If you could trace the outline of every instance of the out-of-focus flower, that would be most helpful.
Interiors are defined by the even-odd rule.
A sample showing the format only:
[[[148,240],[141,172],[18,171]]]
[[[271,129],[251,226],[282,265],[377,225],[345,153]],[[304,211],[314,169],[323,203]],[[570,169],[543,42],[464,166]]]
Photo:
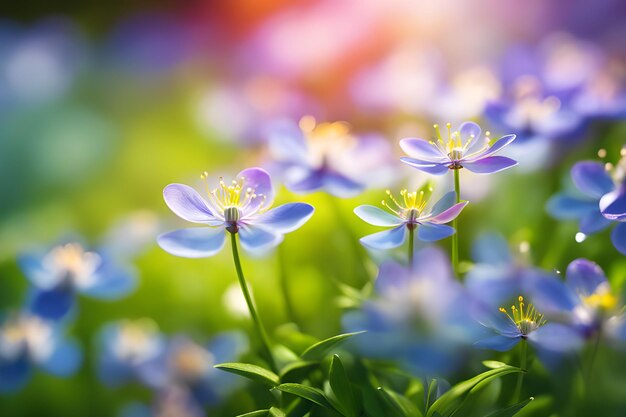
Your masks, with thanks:
[[[399,202],[388,189],[387,192],[389,202],[383,200],[381,204],[389,210],[388,212],[374,206],[366,205],[359,206],[354,210],[355,214],[368,223],[376,226],[387,227],[394,227],[390,230],[376,233],[365,237],[360,240],[363,245],[376,249],[388,249],[400,246],[406,239],[407,230],[417,229],[417,236],[421,240],[430,242],[440,240],[450,236],[455,233],[455,229],[444,224],[454,220],[461,212],[468,202],[455,203],[456,195],[454,191],[448,193],[437,202],[430,211],[426,213],[426,208],[431,191],[430,189],[412,192],[403,189],[400,193],[402,198]]]
[[[527,290],[526,283],[538,276],[546,276],[548,273],[532,266],[527,258],[529,248],[527,242],[521,242],[518,253],[513,253],[509,248],[509,244],[504,237],[496,233],[484,233],[477,238],[472,246],[472,256],[474,263],[473,267],[465,276],[465,286],[475,299],[491,307],[497,307],[515,300],[519,294]]]
[[[376,135],[356,135],[351,133],[348,124],[343,122],[325,123],[317,124],[313,117],[307,116],[300,120],[299,125],[288,121],[276,123],[269,131],[269,148],[277,169],[281,174],[282,179],[290,190],[297,193],[306,193],[321,190],[338,197],[345,198],[357,195],[369,185],[385,183],[390,179],[392,155],[390,146],[383,138]]]
[[[225,332],[215,336],[207,346],[203,346],[184,336],[178,336],[171,340],[166,348],[159,357],[142,370],[144,383],[159,390],[164,390],[170,387],[181,387],[188,391],[195,402],[202,405],[214,404],[240,385],[242,379],[214,368],[214,364],[236,361],[240,355],[247,350],[247,338],[239,332]]]
[[[376,283],[376,297],[363,303],[361,309],[348,312],[343,319],[344,328],[349,331],[368,330],[355,339],[356,346],[364,355],[401,361],[417,374],[430,376],[448,374],[462,364],[465,350],[477,338],[476,333],[483,330],[472,318],[470,312],[471,303],[467,293],[459,282],[453,278],[450,262],[441,250],[434,248],[426,248],[415,253],[415,267],[413,271],[394,263],[382,263]]]
[[[284,234],[295,230],[301,226],[312,216],[314,209],[311,205],[304,203],[290,203],[268,210],[274,201],[274,191],[269,174],[261,168],[250,168],[240,172],[232,182],[228,184],[221,179],[217,188],[211,190],[208,185],[206,172],[201,178],[207,182],[207,199],[201,197],[199,193],[189,186],[181,184],[170,184],[164,190],[164,199],[169,208],[182,219],[195,223],[203,224],[208,227],[182,229],[160,235],[157,239],[159,245],[168,252],[177,256],[193,258],[213,256],[223,247],[226,231],[230,233],[238,233],[244,249],[251,251],[268,249],[277,245],[282,241]]]
[[[150,379],[150,368],[152,361],[156,360],[163,355],[166,345],[166,341],[159,331],[156,323],[148,319],[143,319],[132,321],[126,320],[121,322],[109,324],[101,330],[98,339],[98,343],[101,350],[98,363],[98,372],[101,379],[108,385],[115,386],[129,381]]]
[[[581,346],[582,341],[575,329],[556,323],[547,323],[543,314],[539,313],[532,304],[525,304],[523,296],[518,297],[518,306],[512,304],[510,313],[503,307],[499,307],[499,313],[485,314],[478,318],[479,322],[484,326],[494,331],[496,335],[482,339],[475,343],[476,347],[501,351],[508,351],[523,340],[527,340],[539,349],[554,352],[565,352],[577,349]]]
[[[611,165],[593,161],[584,161],[576,163],[571,170],[571,177],[574,184],[580,193],[578,195],[567,193],[558,193],[548,201],[547,210],[553,216],[559,219],[579,219],[579,231],[587,236],[607,228],[613,220],[620,223],[612,230],[611,237],[613,244],[622,254],[626,254],[626,214],[626,198],[624,194],[626,169],[626,151],[622,150],[623,156],[615,168]]]
[[[207,414],[203,410],[202,406],[196,403],[188,390],[183,387],[176,386],[172,386],[157,392],[150,406],[139,403],[132,403],[125,406],[120,413],[119,417],[203,417]]]
[[[156,213],[146,210],[140,210],[131,213],[118,220],[109,230],[103,239],[102,247],[106,248],[106,253],[119,258],[127,258],[140,254],[149,247],[154,244],[155,237],[158,235],[161,225]]]
[[[541,307],[548,317],[565,322],[577,329],[582,336],[587,339],[602,336],[626,341],[626,316],[617,295],[611,291],[610,285],[602,269],[596,263],[581,258],[573,261],[567,266],[565,283],[556,277],[547,277],[531,281],[531,289],[536,304]]]
[[[128,266],[119,264],[103,252],[98,253],[91,251],[87,251],[80,243],[67,243],[55,247],[47,253],[28,254],[21,257],[20,264],[24,273],[33,286],[30,303],[32,310],[41,316],[53,319],[57,319],[67,314],[74,306],[76,293],[100,299],[118,299],[128,294],[136,287],[136,277],[134,271]]]
[[[450,169],[457,169],[466,168],[474,173],[485,174],[499,172],[518,164],[515,160],[502,156],[492,156],[497,152],[515,140],[516,135],[508,135],[501,138],[491,145],[489,143],[489,132],[481,139],[481,127],[472,122],[463,122],[457,131],[452,131],[450,122],[447,126],[447,138],[442,137],[438,125],[434,125],[437,135],[437,139],[433,141],[417,138],[405,138],[400,141],[400,146],[410,157],[402,157],[401,161],[408,165],[428,173],[438,175],[443,175]]]
[[[78,346],[75,342],[64,339],[59,325],[28,312],[23,312],[18,315],[10,316],[0,324],[0,392],[18,390],[26,384],[31,375],[33,368],[37,367],[49,373],[64,377],[71,375],[76,371],[82,360],[82,355]]]

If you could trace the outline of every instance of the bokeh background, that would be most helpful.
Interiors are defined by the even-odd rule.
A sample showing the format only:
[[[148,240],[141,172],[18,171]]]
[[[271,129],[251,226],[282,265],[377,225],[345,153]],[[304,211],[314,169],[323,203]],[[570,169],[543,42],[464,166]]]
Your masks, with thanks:
[[[112,303],[80,298],[79,311],[68,332],[81,342],[85,359],[77,375],[67,380],[37,372],[26,388],[17,393],[0,396],[1,416],[114,416],[130,401],[151,402],[151,392],[135,383],[113,390],[102,385],[96,375],[97,333],[104,324],[126,318],[152,318],[166,335],[185,333],[202,342],[222,330],[249,329],[238,298],[227,294],[236,279],[228,250],[210,259],[191,260],[170,256],[155,245],[154,236],[181,225],[163,203],[162,188],[175,181],[201,188],[200,173],[207,171],[213,176],[233,174],[248,166],[269,166],[266,128],[277,119],[312,115],[322,121],[345,120],[355,132],[382,134],[397,158],[402,154],[396,142],[404,136],[432,137],[432,124],[475,119],[495,137],[513,132],[519,136],[511,151],[521,165],[490,178],[462,174],[464,197],[473,202],[463,215],[460,227],[461,258],[469,262],[472,239],[487,229],[501,232],[514,247],[531,248],[523,254],[542,268],[562,270],[573,258],[584,256],[601,264],[616,287],[626,278],[626,259],[612,247],[607,231],[576,241],[577,224],[553,220],[544,209],[549,196],[569,185],[569,170],[575,161],[592,158],[615,162],[626,139],[624,80],[626,73],[626,7],[621,0],[524,2],[510,0],[434,1],[373,0],[163,1],[88,2],[68,1],[61,6],[15,2],[1,6],[0,30],[0,311],[20,310],[29,288],[17,261],[20,254],[77,236],[95,247],[103,242],[126,246],[139,273],[139,285],[130,296]],[[290,193],[278,183],[280,201],[306,201],[316,206],[316,214],[302,229],[286,237],[281,253],[243,260],[261,312],[271,329],[289,320],[279,289],[279,258],[284,259],[298,323],[303,330],[321,338],[340,332],[342,309],[337,301],[341,285],[364,286],[363,254],[355,239],[375,230],[351,214],[355,205],[379,203],[386,187],[414,186],[425,176],[395,163],[394,174],[353,199],[338,199],[321,192],[301,196]],[[212,408],[208,415],[233,415],[254,409],[255,393],[244,388]],[[365,270],[373,276],[376,262],[365,260]],[[438,187],[450,190],[451,184],[439,181]]]

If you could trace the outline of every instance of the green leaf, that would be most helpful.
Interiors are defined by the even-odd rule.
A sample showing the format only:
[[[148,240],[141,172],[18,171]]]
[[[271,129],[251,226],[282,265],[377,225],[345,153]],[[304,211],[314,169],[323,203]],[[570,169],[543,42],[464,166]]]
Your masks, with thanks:
[[[236,416],[239,417],[267,417],[270,410],[264,409],[266,410],[259,410],[243,414]]]
[[[322,341],[316,343],[308,347],[300,356],[303,360],[322,360],[326,354],[330,351],[337,345],[341,343],[347,339],[351,337],[365,332],[361,331],[359,332],[349,333],[337,335]]]
[[[486,360],[481,363],[486,367],[492,369],[496,369],[507,366],[508,365],[502,362],[493,360]]]
[[[242,376],[257,382],[273,387],[277,386],[280,382],[278,375],[264,368],[255,365],[243,363],[224,363],[222,364],[214,365],[215,368]]]
[[[427,411],[426,417],[434,417],[436,412],[443,417],[450,417],[467,396],[473,393],[469,391],[477,392],[473,389],[478,389],[488,383],[495,378],[514,373],[523,372],[520,368],[504,365],[495,369],[491,369],[476,376],[470,379],[457,384],[435,401]]]
[[[415,404],[414,404],[405,397],[390,390],[389,391],[379,386],[378,391],[389,407],[393,414],[393,416],[408,417],[422,417],[422,414]]]
[[[297,398],[289,407],[287,411],[287,417],[301,417],[306,415],[311,409],[315,405],[311,402],[301,398]]]
[[[334,410],[330,402],[324,393],[319,389],[312,387],[300,384],[290,383],[286,383],[277,386],[276,389],[286,393],[291,394],[303,398],[316,404],[329,409]]]
[[[269,411],[269,416],[274,417],[286,417],[286,416],[285,412],[275,407],[271,407]]]
[[[488,415],[487,417],[511,417],[518,413],[518,412],[532,401],[534,400],[534,397],[531,397],[528,399],[512,405],[503,409],[496,411]]]
[[[358,410],[350,382],[348,378],[342,363],[338,355],[334,355],[331,361],[329,376],[329,381],[332,391],[339,403],[342,414],[348,417],[358,416]]]
[[[300,381],[306,378],[309,374],[311,370],[317,368],[319,365],[319,363],[315,361],[298,361],[289,364],[282,368],[280,374],[280,380],[283,382],[293,382]]]

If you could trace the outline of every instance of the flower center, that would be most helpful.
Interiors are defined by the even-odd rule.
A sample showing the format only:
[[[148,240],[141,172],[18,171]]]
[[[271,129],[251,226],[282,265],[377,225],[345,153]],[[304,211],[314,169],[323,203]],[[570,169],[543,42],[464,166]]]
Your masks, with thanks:
[[[511,307],[511,313],[502,307],[499,308],[499,311],[505,314],[516,326],[522,334],[522,338],[526,338],[531,332],[546,324],[546,321],[543,314],[539,313],[532,304],[525,305],[523,297],[519,296],[518,298],[519,306],[513,305]]]
[[[130,362],[139,362],[143,360],[155,356],[158,350],[157,331],[156,326],[152,321],[145,319],[134,321],[130,321],[124,322],[121,327],[114,345],[114,350],[119,357]]]
[[[82,246],[76,243],[71,243],[54,248],[43,260],[44,267],[54,272],[56,276],[53,285],[66,280],[80,287],[87,286],[92,283],[96,271],[101,263],[101,259],[99,255],[93,252],[85,251]]]
[[[313,116],[303,116],[299,123],[300,128],[304,134],[309,148],[309,160],[312,165],[318,167],[322,167],[330,162],[332,164],[331,160],[341,155],[350,149],[354,147],[357,141],[355,137],[350,134],[350,126],[344,122],[323,123],[318,124]]]
[[[617,305],[617,298],[612,294],[608,292],[600,293],[596,292],[596,293],[590,295],[582,298],[583,303],[587,306],[591,308],[596,310],[609,311],[614,309]]]
[[[429,188],[409,193],[407,189],[402,189],[400,192],[401,199],[396,199],[390,190],[386,190],[388,201],[382,199],[381,204],[397,216],[406,220],[410,224],[416,224],[420,214],[424,210],[433,188]]]
[[[218,212],[224,216],[225,222],[234,224],[242,218],[244,212],[248,215],[261,211],[264,207],[266,196],[260,193],[256,193],[254,188],[250,187],[245,187],[245,177],[241,177],[237,180],[233,180],[230,184],[225,183],[221,176],[219,180],[219,188],[211,189],[208,183],[208,173],[204,172],[200,178],[205,182],[208,197],[211,204]]]
[[[469,148],[477,138],[473,134],[466,138],[462,138],[459,131],[452,131],[450,122],[446,124],[447,132],[445,139],[442,135],[438,124],[433,125],[437,136],[436,141],[429,141],[431,145],[436,147],[451,160],[450,169],[458,169],[463,168],[459,163],[466,154]],[[485,134],[488,138],[491,132],[486,132]]]
[[[26,352],[35,360],[42,360],[48,357],[52,353],[53,345],[53,331],[48,323],[34,316],[17,316],[9,319],[0,330],[0,357],[14,358],[26,349]]]
[[[204,376],[208,369],[210,369],[214,363],[214,359],[211,353],[191,342],[187,342],[178,348],[171,359],[170,365],[172,366],[177,376],[185,381],[194,381]]]

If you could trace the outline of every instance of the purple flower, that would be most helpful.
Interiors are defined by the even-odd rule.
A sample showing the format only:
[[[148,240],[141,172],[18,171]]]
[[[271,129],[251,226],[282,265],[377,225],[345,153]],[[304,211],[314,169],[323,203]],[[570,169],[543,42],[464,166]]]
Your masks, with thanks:
[[[546,277],[531,281],[531,289],[535,301],[547,315],[571,325],[578,330],[583,337],[588,339],[602,335],[611,337],[619,340],[626,341],[626,316],[619,303],[617,295],[611,291],[610,285],[602,269],[594,262],[581,258],[573,261],[568,265],[564,282],[556,277]]]
[[[481,139],[481,128],[474,122],[463,122],[457,131],[451,131],[451,124],[447,123],[447,138],[443,138],[439,129],[438,125],[434,125],[438,138],[434,141],[417,138],[405,138],[400,141],[400,146],[409,157],[402,157],[401,161],[413,167],[425,172],[436,175],[443,175],[450,169],[457,169],[466,168],[474,173],[485,174],[498,172],[517,165],[516,161],[506,157],[492,155],[511,143],[515,139],[516,135],[508,135],[501,138],[492,145],[489,144],[489,132]]]
[[[499,313],[479,313],[478,321],[484,326],[494,331],[495,335],[482,339],[475,343],[476,347],[501,351],[508,351],[523,340],[527,340],[542,351],[559,352],[571,351],[580,348],[582,340],[575,330],[565,325],[547,322],[543,314],[538,312],[532,304],[525,303],[523,297],[519,295],[518,300],[519,304],[511,306],[510,313],[503,307],[499,307]]]
[[[385,211],[377,207],[369,205],[363,205],[354,209],[355,214],[368,223],[376,226],[393,227],[392,229],[363,237],[360,241],[363,245],[376,249],[388,249],[397,247],[403,244],[406,238],[407,230],[417,228],[417,235],[420,240],[429,242],[443,239],[455,233],[455,229],[444,224],[450,222],[458,216],[468,202],[455,203],[456,195],[454,191],[447,193],[434,205],[430,211],[426,211],[426,206],[428,202],[428,196],[425,191],[409,192],[404,188],[400,193],[403,198],[399,201],[394,198],[391,192],[387,189],[387,194],[390,202],[382,201],[382,204],[391,211]]]
[[[204,227],[182,229],[160,235],[157,239],[158,244],[166,251],[177,256],[192,258],[207,257],[216,254],[224,246],[225,232],[238,233],[244,249],[251,251],[268,249],[277,245],[282,241],[284,234],[295,230],[301,226],[312,216],[314,209],[311,205],[303,203],[290,203],[268,210],[274,201],[274,190],[268,173],[261,168],[250,168],[240,172],[231,183],[226,183],[221,179],[217,188],[210,190],[207,182],[207,195],[206,199],[191,187],[181,184],[170,184],[164,190],[164,199],[169,208],[182,219],[204,225]],[[207,177],[206,173],[201,176],[206,181]]]
[[[548,201],[547,210],[554,217],[560,219],[578,219],[580,232],[587,235],[601,231],[610,226],[611,222],[615,221],[620,223],[613,230],[611,234],[611,240],[616,249],[626,255],[626,205],[625,184],[622,177],[626,163],[626,158],[622,158],[612,178],[606,166],[599,162],[589,161],[578,162],[571,168],[571,177],[574,184],[580,193],[576,195],[568,193],[558,193]]]
[[[355,196],[364,190],[366,186],[375,183],[385,183],[390,179],[392,154],[389,144],[381,137],[374,135],[365,135],[357,136],[351,133],[348,124],[343,122],[325,123],[317,124],[313,117],[307,116],[300,120],[299,125],[292,122],[279,122],[269,131],[269,147],[277,170],[281,172],[282,179],[289,190],[298,193],[306,193],[322,190],[334,196],[345,198]]]
[[[120,264],[104,250],[98,252],[85,250],[80,243],[69,243],[57,246],[46,253],[30,254],[21,257],[20,264],[24,273],[33,286],[30,296],[30,307],[36,313],[46,318],[57,319],[67,314],[74,307],[76,294],[82,294],[95,298],[109,300],[119,299],[132,291],[136,285],[136,273],[128,266]]]
[[[49,373],[60,376],[69,376],[76,371],[82,360],[82,354],[77,344],[64,338],[59,324],[50,321],[28,312],[24,312],[15,316],[11,316],[0,324],[0,392],[14,391],[19,389],[25,385],[30,377],[34,367],[38,367]]]

